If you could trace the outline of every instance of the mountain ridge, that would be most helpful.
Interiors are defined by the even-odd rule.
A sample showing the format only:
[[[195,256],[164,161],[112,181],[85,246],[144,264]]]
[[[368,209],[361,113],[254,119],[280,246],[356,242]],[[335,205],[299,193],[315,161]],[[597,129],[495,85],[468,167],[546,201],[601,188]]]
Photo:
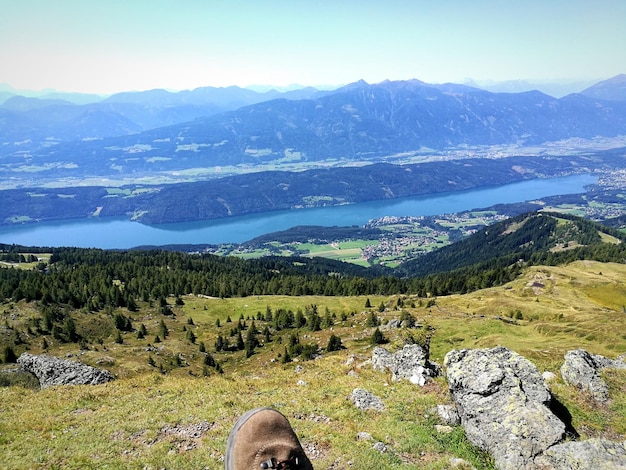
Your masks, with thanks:
[[[396,154],[416,152],[423,148],[442,149],[458,146],[489,145],[534,145],[571,138],[613,137],[626,134],[626,102],[599,100],[579,93],[557,99],[536,91],[520,93],[495,93],[457,84],[430,85],[418,80],[381,82],[373,85],[359,81],[330,92],[315,92],[313,98],[293,99],[280,98],[247,105],[223,113],[214,105],[189,104],[182,107],[158,107],[147,110],[144,104],[115,102],[115,97],[109,97],[105,103],[83,108],[72,105],[72,119],[77,120],[76,110],[101,109],[121,115],[131,123],[127,126],[99,133],[93,126],[64,133],[51,123],[36,129],[42,118],[33,109],[23,122],[6,118],[0,129],[0,137],[6,143],[0,150],[6,157],[25,153],[45,165],[62,164],[87,177],[95,167],[100,175],[109,167],[108,175],[113,175],[121,171],[134,173],[228,166],[252,167],[269,162],[294,164],[327,160],[344,161],[378,161]],[[184,92],[174,95],[164,91],[155,90],[131,96],[191,96]],[[62,115],[70,107],[56,107],[56,121],[62,121]],[[25,136],[19,129],[31,129],[31,143],[24,143]],[[159,123],[170,122],[167,127],[152,127]],[[88,142],[64,141],[88,138]],[[121,136],[110,135],[115,132],[126,134]]]

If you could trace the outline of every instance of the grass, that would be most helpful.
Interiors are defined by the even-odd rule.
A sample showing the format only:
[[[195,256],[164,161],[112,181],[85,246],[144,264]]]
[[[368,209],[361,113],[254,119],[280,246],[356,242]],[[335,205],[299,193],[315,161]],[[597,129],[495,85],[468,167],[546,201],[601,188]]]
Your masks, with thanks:
[[[76,344],[62,344],[47,336],[50,354],[63,357],[69,354],[84,362],[109,369],[118,376],[116,381],[100,386],[59,387],[37,391],[18,386],[0,388],[0,451],[6,468],[169,468],[221,468],[226,439],[237,416],[255,406],[275,406],[287,415],[317,468],[449,468],[450,457],[462,457],[478,469],[494,468],[488,456],[469,445],[460,426],[448,434],[437,432],[433,406],[449,402],[446,381],[440,377],[423,388],[404,382],[391,382],[389,374],[373,371],[368,363],[373,348],[369,341],[373,328],[364,327],[370,310],[364,308],[367,297],[310,297],[262,296],[233,299],[186,297],[183,307],[173,307],[175,316],[163,317],[146,304],[140,304],[140,311],[131,315],[136,328],[143,322],[149,331],[146,339],[138,340],[135,333],[123,333],[124,344],[115,344],[111,316],[104,313],[76,315],[79,333],[101,338],[80,351]],[[626,274],[625,265],[578,262],[562,267],[533,267],[508,285],[467,294],[436,298],[428,309],[426,299],[404,298],[404,306],[421,324],[435,329],[431,344],[431,358],[442,365],[445,354],[451,349],[506,346],[530,359],[542,371],[558,372],[566,351],[580,347],[613,358],[626,352],[622,305],[626,303],[623,281]],[[273,340],[247,359],[243,352],[214,353],[213,345],[218,333],[226,335],[241,316],[252,319],[269,308],[302,309],[314,303],[323,317],[326,308],[337,317],[332,328],[313,333],[303,328],[299,333],[302,342],[325,346],[331,333],[339,336],[347,349],[323,355],[315,360],[282,364],[280,356],[292,330],[276,333]],[[588,396],[556,379],[549,384],[554,394],[572,415],[572,425],[584,437],[626,439],[626,371],[605,371],[612,401],[606,406],[596,406]],[[1,343],[12,330],[24,329],[29,318],[38,314],[33,304],[1,304]],[[365,388],[380,397],[388,408],[384,413],[359,411],[346,399],[355,387]],[[370,296],[369,301],[376,311],[381,302],[388,308],[378,316],[384,321],[400,316],[396,297]],[[223,367],[224,375],[211,369],[207,378],[203,376],[200,340]],[[401,346],[408,332],[401,330],[383,330],[392,351]],[[171,334],[162,343],[153,342],[160,320],[164,319]],[[42,353],[40,338],[28,342],[30,353]],[[195,332],[196,345],[186,340],[183,327]],[[389,449],[382,454],[371,447],[378,440]],[[373,441],[357,440],[358,432],[371,433]],[[171,366],[175,354],[183,359],[180,367]],[[157,369],[160,362],[170,371],[162,375]],[[155,360],[157,368],[148,364],[149,356]],[[202,433],[189,432],[202,426]]]

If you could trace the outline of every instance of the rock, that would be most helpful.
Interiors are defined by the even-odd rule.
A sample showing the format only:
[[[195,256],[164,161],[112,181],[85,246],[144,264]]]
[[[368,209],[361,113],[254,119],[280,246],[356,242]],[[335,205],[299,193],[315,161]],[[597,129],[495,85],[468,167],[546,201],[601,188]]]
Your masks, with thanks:
[[[409,344],[393,354],[383,347],[375,347],[372,353],[372,365],[375,370],[384,370],[389,369],[392,373],[392,381],[399,381],[403,379],[407,379],[413,383],[422,386],[430,379],[440,374],[440,366],[428,360],[428,351],[417,344]]]
[[[377,411],[385,411],[385,406],[381,399],[376,396],[370,392],[363,389],[357,388],[354,389],[349,398],[354,404],[357,408],[363,410],[367,410],[371,409]]]
[[[441,425],[437,424],[436,426],[435,424],[435,429],[438,433],[447,434],[453,432],[453,428],[451,426],[445,425]]]
[[[553,446],[544,452],[544,454],[536,459],[537,465],[543,470],[578,470],[595,469],[599,470],[620,469],[626,469],[626,442],[614,442],[602,439],[593,438],[588,440],[579,442],[567,442]]]
[[[357,440],[362,441],[368,441],[373,440],[373,438],[371,434],[366,432],[359,432],[357,435]]]
[[[437,405],[436,411],[438,415],[445,424],[453,426],[461,425],[461,420],[456,406],[452,405]]]
[[[612,360],[600,355],[594,355],[582,349],[577,350],[570,351],[565,354],[565,361],[561,368],[561,374],[565,382],[575,386],[590,393],[594,400],[600,403],[606,403],[609,398],[608,386],[600,376],[600,370],[606,368],[626,368],[626,364],[622,359]]]
[[[393,354],[391,353],[385,348],[378,346],[373,349],[372,355],[372,366],[374,370],[384,371],[387,369],[391,369],[394,365],[394,361]]]
[[[96,368],[80,363],[45,355],[34,355],[27,353],[23,353],[18,359],[18,364],[21,369],[36,376],[42,388],[58,385],[83,385],[85,384],[96,385],[108,382],[114,379],[114,376],[108,371]]]
[[[552,372],[548,371],[544,371],[542,374],[542,377],[546,383],[549,382],[553,381],[558,376]]]
[[[371,447],[375,450],[381,453],[385,453],[387,451],[387,447],[384,443],[379,441],[380,442],[377,442]]]
[[[468,439],[475,445],[491,453],[498,469],[535,468],[533,462],[535,457],[553,445],[562,441],[565,435],[565,425],[547,408],[552,398],[537,368],[522,356],[503,347],[490,349],[462,350],[451,351],[444,357],[449,388],[458,410]]]
[[[450,458],[449,463],[450,464],[450,468],[456,469],[460,469],[475,470],[475,467],[470,463],[463,459],[457,458]]]

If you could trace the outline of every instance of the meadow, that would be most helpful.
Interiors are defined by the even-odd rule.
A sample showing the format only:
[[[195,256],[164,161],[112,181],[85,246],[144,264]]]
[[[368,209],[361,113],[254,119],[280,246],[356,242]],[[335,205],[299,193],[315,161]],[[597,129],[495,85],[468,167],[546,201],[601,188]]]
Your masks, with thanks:
[[[45,351],[40,337],[28,342],[29,352],[66,357],[110,370],[118,379],[105,385],[60,387],[38,390],[20,386],[0,387],[0,450],[3,468],[118,468],[161,469],[221,468],[227,436],[238,415],[256,406],[275,406],[288,417],[317,468],[347,469],[382,468],[450,469],[452,457],[466,460],[459,468],[493,469],[489,456],[468,444],[461,427],[441,428],[432,407],[451,402],[443,376],[422,387],[406,382],[392,382],[389,374],[371,370],[372,327],[366,325],[371,314],[377,315],[389,350],[400,349],[405,342],[431,332],[431,359],[442,365],[445,354],[454,349],[505,346],[528,358],[541,370],[558,375],[549,385],[553,394],[572,414],[572,424],[582,438],[597,437],[626,440],[626,371],[608,371],[603,374],[609,385],[611,401],[605,406],[595,405],[588,395],[564,384],[558,371],[567,350],[580,348],[612,358],[626,353],[624,264],[579,261],[563,267],[528,267],[521,277],[505,285],[467,294],[425,299],[408,295],[386,297],[262,296],[231,298],[182,297],[182,305],[172,306],[173,315],[162,316],[153,305],[139,303],[139,312],[121,312],[132,318],[134,331],[121,332],[122,342],[117,342],[111,312],[76,314],[78,334],[100,338],[86,345],[48,341]],[[244,351],[215,351],[218,334],[228,338],[238,321],[263,330],[266,311],[305,309],[315,304],[321,316],[330,313],[333,325],[318,331],[287,329],[276,332],[247,358]],[[5,302],[0,308],[4,328],[20,328],[38,313],[33,304]],[[303,344],[317,344],[321,354],[314,360],[283,361],[287,343],[295,332]],[[385,412],[359,411],[347,398],[355,387],[367,389],[385,401]],[[390,329],[385,324],[405,313],[412,315],[421,328]],[[344,349],[332,352],[324,351],[331,335],[340,336]],[[204,366],[207,352],[221,365],[221,371]],[[155,343],[163,320],[169,334]],[[148,333],[140,340],[135,332],[143,323]],[[372,448],[377,440],[386,445],[385,453]],[[358,440],[359,432],[369,433],[373,440]]]

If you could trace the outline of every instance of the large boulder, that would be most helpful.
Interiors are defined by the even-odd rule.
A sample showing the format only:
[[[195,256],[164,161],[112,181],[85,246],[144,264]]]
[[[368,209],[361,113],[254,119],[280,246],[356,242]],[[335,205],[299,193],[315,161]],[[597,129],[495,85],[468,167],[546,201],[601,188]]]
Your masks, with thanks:
[[[491,453],[498,469],[526,469],[537,468],[533,462],[536,456],[563,440],[566,429],[565,424],[554,415],[548,407],[552,397],[536,367],[520,355],[503,347],[490,349],[456,350],[449,352],[444,359],[450,392],[458,410],[468,439],[475,445]]]
[[[372,367],[376,370],[390,370],[392,374],[392,381],[398,381],[405,379],[422,386],[430,379],[440,374],[440,366],[428,360],[428,351],[417,344],[408,344],[393,354],[383,347],[375,347],[372,353]]]
[[[583,349],[576,350],[565,353],[565,361],[561,368],[561,374],[564,381],[590,393],[594,400],[600,403],[606,403],[609,398],[609,394],[608,387],[600,375],[600,371],[605,368],[626,368],[626,363],[620,358],[617,360],[612,360],[603,356],[592,354]]]
[[[80,363],[45,355],[33,355],[28,353],[24,353],[18,358],[17,362],[21,369],[34,375],[39,381],[42,388],[58,385],[82,385],[86,384],[93,385],[101,384],[113,380],[114,376],[108,371],[96,368]]]
[[[572,470],[601,469],[605,470],[614,469],[626,469],[626,442],[615,442],[602,439],[593,438],[588,440],[579,442],[567,442],[553,446],[544,452],[543,456],[537,457],[536,462],[542,470]]]

